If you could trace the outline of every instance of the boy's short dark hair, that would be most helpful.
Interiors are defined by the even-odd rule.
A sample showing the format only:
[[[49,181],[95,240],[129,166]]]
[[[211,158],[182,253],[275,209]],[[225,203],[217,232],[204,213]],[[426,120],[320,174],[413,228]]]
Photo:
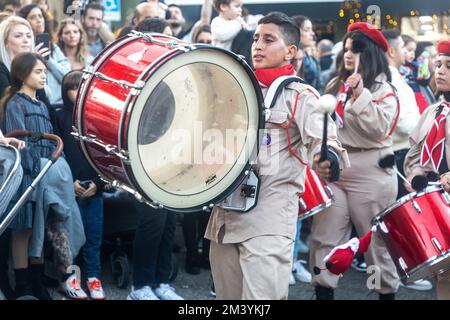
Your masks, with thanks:
[[[398,42],[397,40],[401,37],[401,33],[399,30],[393,29],[391,30],[382,30],[382,33],[388,42],[390,47],[393,47],[398,44]]]
[[[64,76],[62,85],[64,93],[70,90],[77,90],[83,76],[83,72],[78,70],[75,70],[70,72]]]
[[[87,4],[84,9],[83,12],[83,16],[86,16],[87,11],[90,9],[95,10],[102,11],[103,15],[104,13],[104,8],[102,4],[96,2],[92,2],[88,4]]]
[[[271,12],[259,20],[258,25],[263,24],[267,24],[272,23],[278,26],[285,41],[287,45],[295,45],[298,49],[300,41],[300,33],[299,29],[295,23],[290,17],[283,13],[279,12]]]
[[[220,12],[220,6],[223,5],[227,5],[225,6],[231,5],[229,4],[233,1],[231,0],[213,0],[213,7],[214,7],[216,11]]]
[[[137,24],[136,31],[143,32],[150,32],[163,33],[168,24],[165,20],[155,17],[149,17],[142,20],[138,25]]]

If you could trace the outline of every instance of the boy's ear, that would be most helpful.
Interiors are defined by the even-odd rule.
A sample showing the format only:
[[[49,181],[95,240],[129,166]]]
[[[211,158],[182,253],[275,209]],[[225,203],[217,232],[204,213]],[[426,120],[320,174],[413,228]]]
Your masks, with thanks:
[[[296,55],[298,50],[296,46],[295,45],[291,45],[288,47],[288,51],[286,55],[285,56],[285,60],[287,61],[291,61]]]

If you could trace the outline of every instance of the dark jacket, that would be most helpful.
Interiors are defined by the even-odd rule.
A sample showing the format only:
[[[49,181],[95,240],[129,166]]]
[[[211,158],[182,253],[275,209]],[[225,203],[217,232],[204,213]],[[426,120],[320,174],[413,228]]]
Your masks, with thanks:
[[[88,161],[87,161],[74,137],[70,133],[72,132],[74,104],[69,99],[66,92],[62,89],[62,96],[64,107],[60,109],[52,109],[50,113],[51,120],[56,134],[63,140],[65,157],[71,169],[74,181],[77,180],[83,181],[84,180],[91,180],[97,185],[97,191],[96,195],[100,195],[105,184],[100,178],[96,171],[91,167]]]

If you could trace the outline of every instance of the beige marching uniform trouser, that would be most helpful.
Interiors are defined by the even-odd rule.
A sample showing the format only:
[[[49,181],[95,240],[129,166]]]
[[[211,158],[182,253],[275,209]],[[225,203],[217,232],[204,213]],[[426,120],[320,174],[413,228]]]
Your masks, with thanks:
[[[286,237],[274,235],[267,235],[252,238],[240,243],[226,244],[220,244],[211,240],[210,251],[210,255],[211,269],[218,300],[286,300],[288,296],[289,286],[289,279],[292,267],[292,253],[294,241]]]
[[[348,241],[351,235],[352,223],[355,227],[359,237],[364,236],[372,226],[371,219],[395,201],[397,192],[397,178],[393,169],[383,169],[379,167],[378,162],[383,156],[394,152],[389,148],[365,150],[353,153],[349,152],[351,167],[343,170],[339,181],[329,184],[335,196],[335,201],[333,205],[322,212],[313,217],[311,246],[310,251],[310,265],[311,269],[315,266],[324,267],[323,259],[334,247],[343,244]],[[383,242],[376,231],[372,237],[372,241],[368,251],[364,255],[368,267],[374,265],[380,268],[381,281],[379,288],[370,288],[381,294],[395,293],[398,289],[399,281],[395,266]],[[313,275],[312,286],[322,285],[321,286],[335,289],[338,284],[339,277],[326,270],[317,275]]]

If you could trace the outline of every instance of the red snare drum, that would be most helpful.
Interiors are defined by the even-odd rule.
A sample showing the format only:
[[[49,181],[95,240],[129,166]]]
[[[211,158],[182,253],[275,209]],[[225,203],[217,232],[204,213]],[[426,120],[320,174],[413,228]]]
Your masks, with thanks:
[[[330,188],[324,185],[316,173],[308,167],[306,168],[305,189],[303,195],[299,199],[299,205],[298,216],[300,220],[307,218],[321,211],[330,206],[334,203],[334,196]]]
[[[373,221],[376,225],[379,233],[385,242],[388,250],[396,266],[400,277],[403,283],[408,284],[421,279],[429,278],[446,271],[450,268],[450,196],[439,187],[434,186],[417,193],[412,193],[401,198],[395,203],[376,216]]]
[[[178,211],[197,211],[211,207],[235,189],[244,178],[250,167],[250,161],[256,158],[259,140],[258,130],[264,127],[263,100],[261,91],[250,67],[239,57],[228,51],[205,45],[189,45],[174,38],[158,34],[145,34],[134,32],[110,45],[96,59],[85,73],[79,89],[74,115],[74,135],[79,138],[82,151],[90,163],[101,176],[141,198],[154,207],[164,207]]]

